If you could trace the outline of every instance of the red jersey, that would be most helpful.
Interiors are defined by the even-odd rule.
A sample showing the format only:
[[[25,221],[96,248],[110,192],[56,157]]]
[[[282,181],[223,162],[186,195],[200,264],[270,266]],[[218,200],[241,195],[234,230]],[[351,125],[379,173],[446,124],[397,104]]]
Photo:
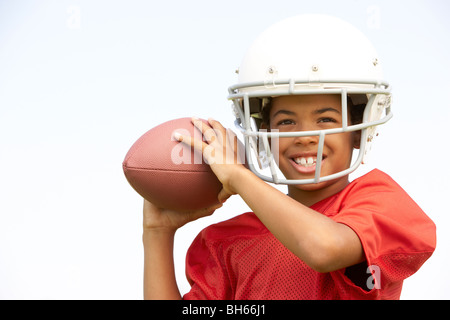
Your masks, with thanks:
[[[224,222],[209,226],[196,237],[188,251],[186,262],[186,272],[191,289],[183,299],[284,299],[399,299],[404,279],[415,273],[434,251],[436,243],[436,232],[434,224],[400,186],[380,170],[375,170],[355,180],[340,192],[315,204],[311,208],[353,229],[359,237],[364,250],[366,261],[358,265],[328,273],[320,273],[312,269],[281,244],[268,230],[253,213],[246,213]]]

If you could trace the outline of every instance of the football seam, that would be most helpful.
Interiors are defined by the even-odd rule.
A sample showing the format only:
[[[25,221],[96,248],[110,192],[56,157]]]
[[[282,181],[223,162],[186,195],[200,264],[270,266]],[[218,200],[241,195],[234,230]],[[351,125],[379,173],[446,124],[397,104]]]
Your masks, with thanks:
[[[131,169],[143,171],[157,171],[176,172],[181,172],[185,173],[198,172],[204,172],[206,173],[210,171],[198,170],[178,170],[159,168],[147,168],[131,167],[124,165],[123,168],[128,170]]]

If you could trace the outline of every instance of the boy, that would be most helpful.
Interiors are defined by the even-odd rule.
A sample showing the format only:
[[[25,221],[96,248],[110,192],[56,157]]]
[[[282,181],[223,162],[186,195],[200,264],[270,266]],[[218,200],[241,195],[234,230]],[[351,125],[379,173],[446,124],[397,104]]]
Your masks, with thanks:
[[[253,211],[207,228],[197,236],[187,254],[186,271],[192,287],[184,299],[399,299],[404,279],[416,272],[431,255],[435,247],[435,226],[407,194],[388,175],[376,170],[350,183],[348,176],[362,161],[374,136],[374,127],[390,119],[390,99],[389,86],[381,80],[378,59],[365,38],[346,23],[330,17],[311,15],[288,19],[270,28],[257,39],[247,54],[239,71],[241,83],[230,88],[230,96],[245,138],[249,170],[237,161],[237,140],[218,121],[210,120],[208,126],[193,118],[193,123],[205,136],[202,142],[174,133],[176,139],[202,151],[211,168],[223,185],[218,206],[187,214],[160,209],[145,201],[144,206],[144,297],[150,299],[182,299],[175,280],[173,260],[173,242],[175,231],[184,224],[212,213],[232,195],[239,194]],[[265,176],[254,167],[249,150],[252,144],[270,168],[271,177]],[[288,184],[288,195],[261,180]],[[352,164],[353,149],[361,149],[356,162]],[[279,178],[276,164],[286,179]],[[352,40],[350,46],[342,39]]]

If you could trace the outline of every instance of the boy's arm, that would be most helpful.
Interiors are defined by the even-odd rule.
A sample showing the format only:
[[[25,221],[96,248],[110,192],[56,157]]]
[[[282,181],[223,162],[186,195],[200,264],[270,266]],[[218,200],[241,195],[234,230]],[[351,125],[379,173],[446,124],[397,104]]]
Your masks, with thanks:
[[[336,222],[324,215],[303,205],[260,179],[248,170],[240,170],[237,177],[232,179],[231,189],[240,195],[271,233],[293,253],[317,272],[329,272],[341,269],[364,261],[364,252],[358,236],[352,229],[345,225]]]
[[[207,142],[198,143],[190,137],[175,134],[174,138],[202,151],[204,156],[214,172],[223,185],[223,189],[219,195],[219,200],[224,201],[233,194],[239,194],[263,223],[279,241],[298,257],[316,271],[321,272],[329,272],[357,264],[364,261],[364,252],[358,236],[352,229],[345,225],[338,223],[300,203],[263,181],[242,165],[236,162],[237,138],[229,134],[219,122],[213,120],[209,120],[210,127],[205,125],[200,121],[193,119],[193,123],[203,134]],[[229,151],[234,149],[234,153]]]
[[[177,229],[189,222],[205,216],[210,215],[217,209],[223,205],[221,204],[194,212],[177,212],[158,208],[149,202],[145,200],[143,211],[143,235],[144,257],[144,299],[161,300],[180,300],[182,297],[177,286],[174,268],[173,251],[175,233]]]
[[[144,254],[144,300],[151,300],[155,299],[160,300],[181,300],[181,295],[177,285],[175,276],[173,254],[174,232],[168,231],[164,231],[144,230],[143,234]]]

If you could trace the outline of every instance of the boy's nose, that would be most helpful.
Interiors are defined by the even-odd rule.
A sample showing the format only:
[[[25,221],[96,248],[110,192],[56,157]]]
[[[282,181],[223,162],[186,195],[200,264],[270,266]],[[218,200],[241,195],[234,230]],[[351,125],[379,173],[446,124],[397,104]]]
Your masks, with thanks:
[[[318,136],[303,136],[299,137],[295,137],[294,139],[294,143],[296,144],[307,145],[313,145],[318,144],[319,138]]]

